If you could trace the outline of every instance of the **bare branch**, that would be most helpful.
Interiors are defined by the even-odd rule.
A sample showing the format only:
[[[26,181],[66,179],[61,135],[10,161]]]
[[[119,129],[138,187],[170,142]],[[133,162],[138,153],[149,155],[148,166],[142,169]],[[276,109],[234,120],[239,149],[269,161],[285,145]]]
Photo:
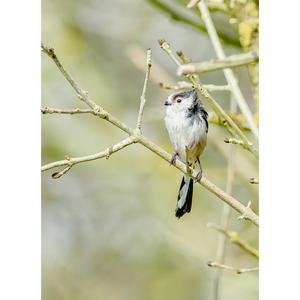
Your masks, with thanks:
[[[206,264],[210,267],[219,268],[236,272],[238,274],[243,274],[243,273],[259,271],[259,267],[251,268],[238,268],[226,265],[225,264],[221,264],[217,262],[211,262],[213,261],[209,262]]]
[[[244,241],[240,239],[239,240],[238,232],[234,231],[229,231],[223,228],[223,227],[213,223],[208,223],[208,225],[207,226],[216,230],[221,233],[226,237],[234,244],[238,246],[245,251],[251,255],[258,259],[259,257],[259,251]]]
[[[135,143],[139,143],[147,148],[157,155],[159,156],[169,163],[171,162],[172,156],[140,133],[134,129],[130,128],[125,124],[99,106],[90,99],[86,102],[87,93],[81,93],[83,101],[95,108],[94,112],[99,117],[106,120],[117,127],[129,134],[128,144]],[[225,192],[203,176],[202,176],[201,180],[197,182],[214,194],[242,215],[243,219],[247,219],[257,226],[259,226],[259,219],[249,206],[246,207],[236,199]],[[69,160],[65,161],[55,162],[44,166],[42,170],[44,171],[57,166],[66,165],[71,165]],[[183,173],[187,175],[187,166],[182,162],[178,160],[172,165]],[[64,68],[59,67],[59,63],[58,67],[62,72],[66,79],[69,81],[71,77]],[[195,180],[198,172],[192,168],[190,177]],[[101,152],[89,157],[91,161],[97,156],[103,157],[104,153]],[[53,49],[51,51],[55,56],[49,55],[55,62],[58,61]],[[72,88],[78,87],[78,84],[71,84]],[[81,89],[77,88],[80,92]]]
[[[80,109],[78,108],[69,110],[61,109],[52,108],[48,107],[43,107],[45,108],[41,108],[42,115],[43,114],[71,114],[69,115],[78,114],[87,114],[85,113],[95,114],[95,112],[93,110],[89,109]]]
[[[59,178],[65,174],[71,169],[72,165],[68,165],[70,166],[65,167],[62,171],[56,172],[52,174],[52,178],[54,179],[58,179]]]
[[[245,143],[241,140],[240,140],[233,138],[225,138],[224,141],[226,143],[236,144],[241,146],[246,149],[250,151],[250,148],[252,144],[247,144]]]
[[[203,88],[211,92],[220,91],[230,91],[230,89],[229,85],[219,85],[207,84],[203,84]]]
[[[122,141],[110,147],[103,151],[90,155],[80,157],[70,158],[63,160],[50,163],[43,166],[42,167],[42,172],[54,168],[67,165],[69,168],[67,171],[73,166],[80,163],[96,160],[104,157],[108,159],[110,155],[120,150],[133,143],[134,143],[134,138],[132,137],[128,137]],[[55,179],[60,177],[64,174],[66,173],[66,171],[64,172],[60,172],[56,175]],[[61,173],[63,173],[58,177],[57,176]]]
[[[239,145],[243,145],[245,143],[242,141],[237,139],[231,138],[227,138],[227,136],[224,140],[225,143],[230,143]]]
[[[181,81],[176,84],[178,85],[168,85],[170,84],[160,82],[159,84],[161,88],[169,90],[183,90],[193,88],[193,85],[190,83],[183,81]],[[208,85],[203,85],[204,88],[211,92],[218,91],[230,91],[229,85],[220,85],[206,84]]]
[[[126,47],[126,53],[129,59],[134,65],[136,68],[143,72],[145,72],[145,61],[147,56],[143,48],[140,46],[136,44],[131,44]],[[151,58],[151,65],[156,67],[151,68],[151,72],[149,78],[150,80],[156,84],[159,84],[159,82],[169,82],[173,80],[172,76],[169,75],[166,70],[164,70],[160,64],[152,57]]]
[[[78,98],[84,102],[91,108],[93,109],[94,113],[95,114],[101,118],[106,120],[113,124],[125,132],[129,134],[133,134],[133,131],[127,126],[109,113],[90,99],[89,100],[88,94],[87,92],[81,89],[71,76],[62,65],[56,55],[53,48],[49,48],[45,46],[42,43],[42,51],[48,55],[55,63],[65,78],[70,84],[77,93]]]
[[[228,114],[230,117],[236,124],[241,130],[246,131],[250,131],[250,129],[246,123],[243,117],[243,115],[239,115],[235,113],[231,113],[229,112]],[[224,123],[222,122],[221,121],[219,117],[214,113],[210,113],[209,116],[209,122],[213,124],[219,125],[225,127]]]
[[[180,51],[176,51],[177,56],[180,58],[183,63],[184,64],[188,64],[192,61],[188,58],[187,58],[183,52],[184,51],[178,50]]]
[[[228,56],[222,59],[218,59],[197,63],[189,63],[179,66],[176,74],[180,76],[183,75],[195,73],[199,74],[214,71],[221,70],[226,68],[230,68],[237,67],[257,62],[259,58],[255,52],[249,52],[247,53],[239,54]]]
[[[154,83],[159,84],[159,86],[165,89],[179,90],[184,89],[192,88],[193,86],[190,82],[182,81],[178,82],[178,85],[171,85],[163,82],[168,81],[172,81],[172,77],[168,75],[168,73],[156,62],[151,57],[152,64],[156,68],[151,69],[151,73],[149,77]],[[138,69],[144,71],[144,61],[146,58],[146,56],[141,48],[137,45],[131,45],[127,47],[127,54],[129,58]],[[220,85],[206,84],[202,85],[209,91],[230,91],[229,85]],[[178,51],[177,54],[182,60],[184,55],[181,51]]]
[[[232,134],[238,137],[247,145],[248,145],[246,149],[250,151],[258,159],[258,152],[255,148],[253,144],[249,142],[247,138],[244,134],[235,123],[228,115],[223,109],[216,101],[201,84],[197,82],[191,74],[188,74],[184,76],[192,83],[194,87],[198,89],[200,93],[207,101],[218,116],[222,121],[227,130]],[[175,56],[172,51],[169,44],[163,39],[159,39],[159,43],[162,49],[165,51],[178,67],[181,65],[181,64]]]
[[[233,197],[229,195],[207,179],[203,175],[199,183],[207,189],[225,202],[237,211],[242,214],[243,218],[247,218],[253,222],[257,227],[259,224],[258,216],[254,213],[250,207],[246,207],[238,201]],[[170,162],[172,158],[172,155],[168,153],[143,136],[141,134],[137,139],[137,141],[161,157],[168,162]],[[187,175],[188,175],[186,171],[187,169],[185,164],[178,160],[172,165],[175,167]],[[198,172],[193,169],[190,177],[196,180]]]
[[[176,84],[178,85],[171,85],[166,83],[160,82],[159,85],[161,88],[168,90],[183,90],[192,88],[193,86],[192,84],[184,81],[181,81]]]
[[[246,207],[246,216],[245,213],[242,213],[242,215],[238,217],[239,220],[248,219],[247,215],[247,211],[249,208],[252,212],[251,207],[252,202],[250,201],[249,201]]]
[[[144,109],[146,102],[145,93],[146,95],[146,90],[149,78],[151,66],[151,49],[149,49],[147,50],[146,61],[147,65],[146,72],[142,94],[140,100],[140,106],[137,123],[136,126],[136,130],[141,131],[141,127],[142,117],[144,110]]]
[[[247,102],[242,93],[239,87],[236,77],[231,69],[224,69],[224,74],[227,80],[231,87],[231,90],[238,104],[248,123],[251,130],[256,138],[258,138],[258,130],[254,122],[252,114],[248,106]],[[208,8],[207,8],[205,0],[201,0],[198,6],[201,13],[202,18],[205,24],[210,38],[216,53],[217,57],[220,59],[224,59],[226,56],[220,41],[214,24],[211,18]]]
[[[82,90],[71,76],[65,69],[57,57],[55,53],[53,48],[49,48],[42,44],[41,47],[42,47],[42,51],[48,55],[55,63],[63,75],[75,90],[80,100],[84,101],[89,107],[96,111],[100,109],[98,105],[91,101],[89,99],[86,91]]]

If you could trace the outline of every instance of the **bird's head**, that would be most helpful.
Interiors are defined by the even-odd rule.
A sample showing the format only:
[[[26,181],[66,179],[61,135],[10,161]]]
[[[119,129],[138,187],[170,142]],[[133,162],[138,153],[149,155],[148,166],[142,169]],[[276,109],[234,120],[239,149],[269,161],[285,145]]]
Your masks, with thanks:
[[[167,108],[167,109],[171,109],[177,112],[190,110],[191,108],[195,106],[196,103],[198,103],[198,96],[195,88],[191,90],[189,90],[177,92],[170,95],[167,99],[164,104]]]

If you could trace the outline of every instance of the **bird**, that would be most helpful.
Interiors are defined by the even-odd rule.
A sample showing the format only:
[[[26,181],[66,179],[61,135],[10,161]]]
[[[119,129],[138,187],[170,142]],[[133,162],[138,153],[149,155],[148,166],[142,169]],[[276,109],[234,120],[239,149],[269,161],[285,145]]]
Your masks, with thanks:
[[[175,151],[171,159],[170,163],[175,164],[177,158],[190,166],[194,167],[198,161],[199,167],[199,171],[196,177],[196,181],[200,181],[202,177],[202,169],[199,157],[203,152],[206,146],[208,129],[208,114],[195,88],[190,90],[181,91],[170,94],[164,104],[166,107],[164,120],[166,128],[168,132],[170,140],[173,146]],[[175,216],[178,218],[182,217],[185,213],[189,213],[192,207],[193,185],[193,179],[186,175],[184,175],[181,182],[178,195]]]

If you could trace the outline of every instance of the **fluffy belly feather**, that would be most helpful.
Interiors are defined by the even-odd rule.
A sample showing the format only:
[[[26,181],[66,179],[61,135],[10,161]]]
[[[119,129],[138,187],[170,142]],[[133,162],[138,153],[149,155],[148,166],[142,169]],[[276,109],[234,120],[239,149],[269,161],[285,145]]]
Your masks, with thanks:
[[[196,122],[191,122],[190,120],[182,121],[182,119],[178,122],[174,122],[174,118],[170,123],[167,117],[166,119],[166,126],[169,133],[170,139],[176,152],[177,152],[181,160],[184,161],[186,160],[186,146],[188,149],[188,161],[192,163],[197,160],[197,159],[202,153],[206,145],[206,129],[202,123]]]

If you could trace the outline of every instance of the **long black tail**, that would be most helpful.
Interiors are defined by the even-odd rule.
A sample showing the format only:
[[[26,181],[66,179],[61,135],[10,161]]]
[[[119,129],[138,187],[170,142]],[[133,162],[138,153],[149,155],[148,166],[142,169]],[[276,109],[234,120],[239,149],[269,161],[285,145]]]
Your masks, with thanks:
[[[179,218],[185,214],[185,213],[189,213],[191,210],[192,205],[193,189],[193,179],[185,175],[182,179],[179,191],[177,202],[177,207],[175,212],[175,216]]]

